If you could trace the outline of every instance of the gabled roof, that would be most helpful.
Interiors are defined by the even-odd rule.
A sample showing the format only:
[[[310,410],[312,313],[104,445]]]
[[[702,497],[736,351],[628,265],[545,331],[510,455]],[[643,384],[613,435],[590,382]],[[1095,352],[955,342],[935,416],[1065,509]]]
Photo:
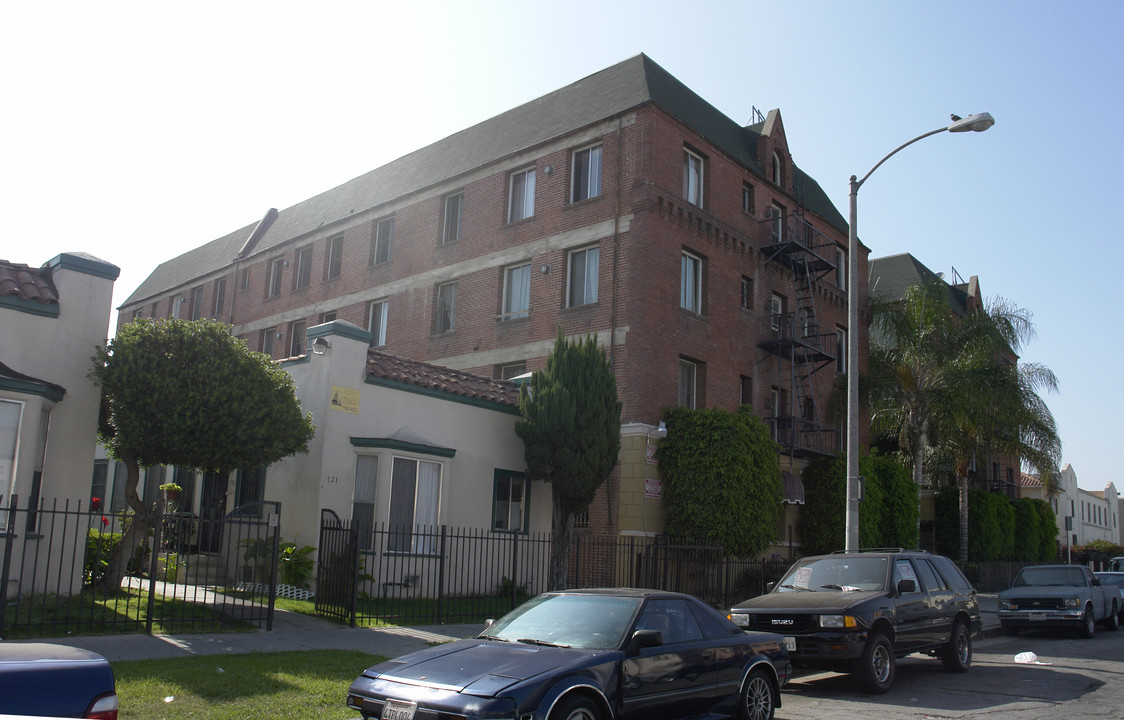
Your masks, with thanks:
[[[943,278],[928,268],[908,252],[881,258],[871,259],[869,265],[869,292],[871,296],[887,300],[898,300],[904,298],[910,287],[926,284]],[[948,289],[952,309],[959,315],[963,316],[967,314],[968,284],[951,285],[944,283]]]
[[[450,181],[480,167],[653,102],[758,175],[765,177],[754,156],[758,130],[743,127],[722,113],[642,53],[560,89],[459,132],[280,212],[253,246],[252,252],[261,252],[399,198]],[[160,265],[125,301],[126,305],[142,301],[231,264],[258,224],[253,223]],[[816,182],[796,168],[794,187],[806,207],[843,231],[847,224]]]
[[[397,356],[373,348],[368,351],[366,382],[409,389],[431,395],[452,395],[483,404],[496,404],[517,409],[519,402],[519,390],[513,382],[505,380],[495,380],[472,374]]]
[[[52,278],[50,270],[46,267],[40,268],[32,268],[28,265],[11,263],[0,259],[0,297],[55,306],[59,305],[59,295]]]

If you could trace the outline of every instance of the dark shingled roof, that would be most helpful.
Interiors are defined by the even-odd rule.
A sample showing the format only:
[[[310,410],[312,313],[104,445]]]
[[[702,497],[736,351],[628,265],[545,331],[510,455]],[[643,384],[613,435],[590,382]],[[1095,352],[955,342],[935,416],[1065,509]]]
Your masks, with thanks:
[[[872,259],[869,266],[869,291],[871,296],[885,300],[899,300],[904,298],[909,288],[931,282],[940,277],[924,265],[908,252],[902,254]],[[947,284],[953,311],[962,316],[967,314],[967,285],[951,285]]]
[[[518,407],[519,390],[512,381],[495,380],[389,354],[372,348],[368,351],[367,377],[415,386],[421,389],[442,392],[477,400]]]
[[[48,268],[33,268],[24,264],[15,264],[0,260],[0,296],[55,306],[59,305],[59,296]]]
[[[765,177],[755,158],[756,127],[746,128],[726,116],[642,53],[553,92],[466,129],[280,212],[251,252],[261,252],[390,201],[451,180],[490,163],[652,102],[702,135],[759,176]],[[126,305],[142,301],[231,264],[256,226],[256,222],[159,265],[126,301]],[[794,186],[804,205],[843,231],[847,224],[818,184],[797,168]]]

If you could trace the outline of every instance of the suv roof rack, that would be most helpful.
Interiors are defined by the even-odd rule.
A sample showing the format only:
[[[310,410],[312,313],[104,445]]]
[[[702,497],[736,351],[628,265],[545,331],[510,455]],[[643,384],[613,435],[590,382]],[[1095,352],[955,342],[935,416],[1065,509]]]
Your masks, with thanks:
[[[928,550],[920,549],[908,549],[897,547],[891,548],[859,548],[857,552],[886,553],[909,553],[930,554]],[[848,550],[836,550],[830,554],[847,554]]]

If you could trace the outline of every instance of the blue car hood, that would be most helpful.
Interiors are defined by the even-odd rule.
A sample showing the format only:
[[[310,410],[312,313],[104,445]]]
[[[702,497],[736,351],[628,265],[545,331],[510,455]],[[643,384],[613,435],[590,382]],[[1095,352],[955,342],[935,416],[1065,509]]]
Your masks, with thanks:
[[[572,664],[581,662],[597,654],[611,651],[548,647],[525,644],[474,639],[461,641],[414,653],[371,668],[363,675],[389,681],[419,686],[440,688],[485,697],[493,696],[516,682]]]

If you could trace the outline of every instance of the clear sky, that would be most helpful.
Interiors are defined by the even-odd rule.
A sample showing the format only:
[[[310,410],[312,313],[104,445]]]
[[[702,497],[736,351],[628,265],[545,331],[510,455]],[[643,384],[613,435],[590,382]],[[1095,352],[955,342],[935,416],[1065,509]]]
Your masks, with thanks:
[[[830,1],[485,2],[263,2],[9,2],[0,7],[0,215],[0,258],[37,267],[61,252],[84,251],[121,267],[113,304],[119,305],[160,262],[259,220],[269,207],[283,209],[442,138],[643,51],[727,115],[748,124],[753,109],[780,108],[795,161],[819,182],[845,217],[849,175],[861,176],[901,142],[949,123],[949,115],[990,111],[998,123],[986,133],[939,134],[903,151],[874,174],[859,194],[859,234],[874,258],[908,251],[935,271],[978,277],[985,297],[1002,297],[1034,312],[1038,335],[1021,357],[1051,367],[1060,378],[1061,393],[1045,397],[1059,424],[1065,455],[1086,490],[1124,484],[1114,460],[1124,395],[1116,365],[1124,359],[1119,318],[1124,295],[1116,284],[1124,263],[1120,229],[1110,216],[1122,189],[1124,93],[1124,2],[1001,1],[954,3],[852,0]]]

